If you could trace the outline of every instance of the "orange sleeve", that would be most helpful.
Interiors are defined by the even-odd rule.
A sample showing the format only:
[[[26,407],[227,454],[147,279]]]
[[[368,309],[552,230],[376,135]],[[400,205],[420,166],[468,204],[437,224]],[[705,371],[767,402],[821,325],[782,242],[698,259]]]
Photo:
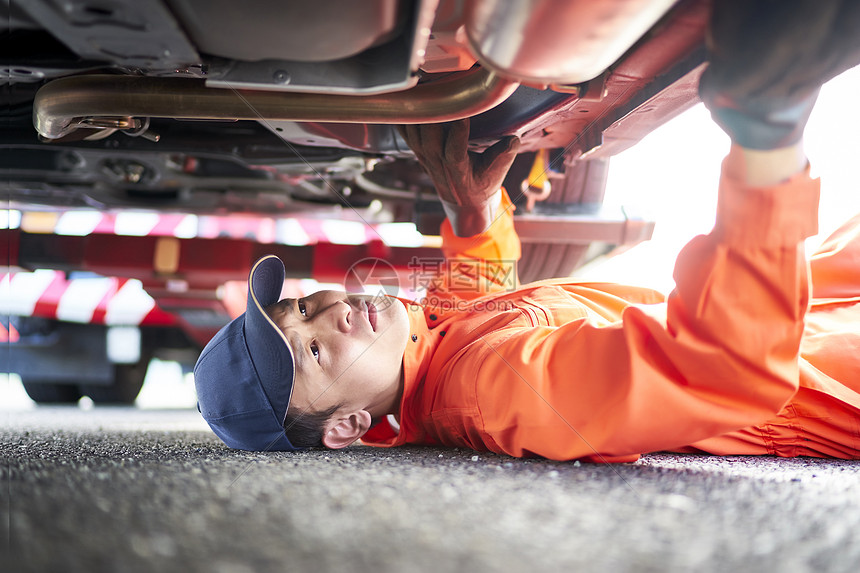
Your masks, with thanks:
[[[626,307],[619,322],[600,326],[584,318],[560,326],[499,330],[490,334],[448,369],[447,375],[472,381],[477,413],[461,438],[513,456],[538,455],[555,459],[632,460],[636,454],[674,448],[764,421],[779,411],[798,389],[798,354],[809,293],[802,239],[816,232],[819,183],[803,172],[782,185],[754,189],[728,177],[724,165],[715,229],[708,235],[695,238],[681,252],[675,268],[676,287],[665,305]]]
[[[813,297],[818,298],[850,298],[860,296],[860,213],[844,224],[832,234],[828,238],[811,258],[811,272],[813,288]]]
[[[446,261],[428,288],[427,296],[428,300],[455,298],[470,300],[490,293],[515,289],[519,284],[515,266],[521,255],[521,247],[519,239],[514,228],[513,217],[514,206],[503,188],[502,198],[495,220],[485,232],[471,237],[459,237],[455,235],[448,219],[444,219],[440,232],[442,239],[442,250]]]

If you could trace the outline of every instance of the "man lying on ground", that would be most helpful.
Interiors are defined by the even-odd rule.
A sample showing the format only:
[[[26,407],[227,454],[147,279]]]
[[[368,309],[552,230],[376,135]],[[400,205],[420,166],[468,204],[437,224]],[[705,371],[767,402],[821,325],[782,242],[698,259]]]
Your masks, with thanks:
[[[518,146],[508,138],[479,155],[467,152],[468,123],[405,127],[403,135],[433,179],[449,217],[441,229],[447,262],[427,292],[428,304],[330,291],[279,301],[285,270],[277,257],[263,258],[251,270],[247,311],[219,332],[204,350],[194,370],[200,410],[216,434],[230,447],[252,450],[292,450],[310,446],[345,447],[360,439],[370,445],[432,444],[562,460],[631,461],[650,451],[860,457],[860,216],[847,223],[808,264],[802,240],[816,233],[819,183],[811,178],[800,138],[821,84],[860,60],[860,7],[850,2],[739,2],[717,2],[711,30],[711,58],[699,89],[716,122],[732,137],[732,147],[722,167],[716,225],[710,234],[693,239],[680,254],[675,269],[676,289],[667,297],[646,289],[562,279],[506,288],[507,267],[520,256],[509,197],[499,188]]]

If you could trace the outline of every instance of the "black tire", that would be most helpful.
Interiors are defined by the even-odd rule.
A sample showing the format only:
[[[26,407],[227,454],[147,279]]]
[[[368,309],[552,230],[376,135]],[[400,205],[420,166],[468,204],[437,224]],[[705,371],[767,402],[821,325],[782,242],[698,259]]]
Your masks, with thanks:
[[[589,245],[573,245],[538,243],[522,243],[522,255],[517,268],[520,282],[524,284],[543,279],[568,277],[585,259]],[[609,158],[576,161],[567,165],[563,176],[551,178],[553,190],[546,202],[574,204],[583,203],[594,204],[603,202],[609,166]],[[520,194],[518,182],[506,180],[506,186],[509,190],[513,189],[512,198],[515,202],[520,203],[515,197]],[[523,201],[519,209],[525,210],[525,205]],[[518,178],[521,182],[528,172]]]
[[[38,404],[76,404],[83,395],[77,386],[73,384],[68,384],[45,382],[32,382],[23,381],[23,385],[26,392],[29,397]]]
[[[133,405],[143,385],[150,358],[146,358],[135,364],[118,364],[114,366],[115,372],[114,383],[110,385],[79,385],[80,392],[88,396],[95,404],[118,405]]]

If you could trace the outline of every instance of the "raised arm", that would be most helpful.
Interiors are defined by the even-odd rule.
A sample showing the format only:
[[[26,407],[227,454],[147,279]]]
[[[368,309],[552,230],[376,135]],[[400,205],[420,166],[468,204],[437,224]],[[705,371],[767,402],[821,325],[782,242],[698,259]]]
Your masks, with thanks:
[[[445,263],[429,288],[428,297],[452,297],[470,299],[517,285],[516,264],[521,254],[520,243],[513,226],[513,205],[501,185],[517,153],[520,141],[514,137],[507,137],[480,153],[468,151],[469,123],[468,119],[450,123],[402,126],[400,132],[433,182],[447,216],[440,229]]]

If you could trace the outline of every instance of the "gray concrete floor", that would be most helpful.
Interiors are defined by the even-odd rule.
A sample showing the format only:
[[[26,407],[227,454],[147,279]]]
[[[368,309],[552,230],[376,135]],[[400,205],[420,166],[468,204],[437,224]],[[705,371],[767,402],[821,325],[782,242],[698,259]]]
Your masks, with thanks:
[[[89,572],[204,571],[211,573],[281,571],[796,571],[860,571],[860,463],[830,460],[648,455],[635,464],[611,466],[514,459],[468,451],[413,447],[389,450],[354,447],[340,453],[316,451],[297,454],[236,452],[226,449],[206,428],[196,411],[122,408],[43,408],[0,411],[0,500],[0,570]]]

